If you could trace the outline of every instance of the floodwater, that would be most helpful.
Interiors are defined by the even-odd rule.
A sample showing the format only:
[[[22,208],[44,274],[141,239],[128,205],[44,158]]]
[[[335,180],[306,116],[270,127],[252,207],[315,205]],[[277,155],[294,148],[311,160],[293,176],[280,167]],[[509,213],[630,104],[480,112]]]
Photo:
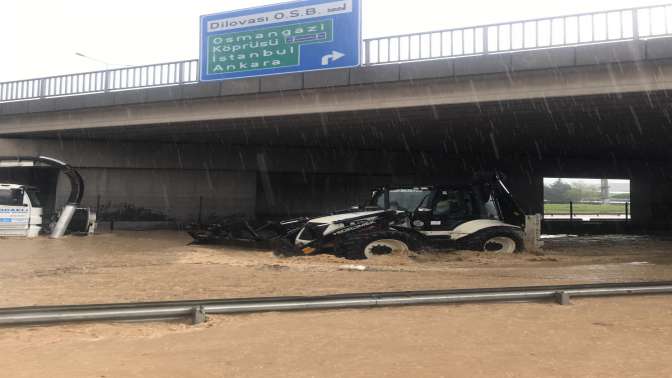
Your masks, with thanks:
[[[237,246],[206,246],[188,245],[191,241],[187,234],[175,232],[118,232],[86,237],[67,237],[61,240],[39,239],[0,239],[0,307],[14,306],[92,303],[262,296],[334,294],[351,292],[419,290],[480,287],[632,281],[672,280],[672,240],[629,236],[581,237],[568,236],[546,239],[545,252],[537,254],[495,255],[475,252],[430,253],[383,257],[367,261],[351,261],[328,255],[282,258],[275,257],[270,251],[247,249]]]
[[[617,376],[672,377],[672,302],[669,296],[623,298],[577,299],[569,307],[546,303],[484,304],[289,313],[272,313],[210,317],[208,322],[194,327],[184,322],[96,324],[92,323],[0,329],[0,352],[4,377],[210,377],[327,376],[368,377],[382,374],[392,377],[424,376],[517,377],[568,376],[613,377]],[[672,280],[672,240],[625,236],[547,238],[544,253],[501,256],[470,252],[440,253],[385,257],[377,260],[354,262],[330,256],[276,258],[268,251],[219,246],[191,246],[185,234],[164,232],[102,234],[92,237],[68,237],[62,240],[36,239],[0,239],[0,306],[81,303],[339,293],[347,292],[627,281]]]

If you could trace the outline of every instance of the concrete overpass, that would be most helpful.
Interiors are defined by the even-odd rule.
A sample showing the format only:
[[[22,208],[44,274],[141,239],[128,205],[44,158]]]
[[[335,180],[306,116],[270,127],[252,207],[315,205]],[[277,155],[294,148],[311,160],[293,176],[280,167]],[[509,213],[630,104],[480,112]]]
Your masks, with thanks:
[[[542,211],[542,177],[603,177],[632,179],[633,217],[642,228],[669,228],[668,214],[672,209],[672,153],[668,147],[672,141],[672,38],[651,39],[362,67],[354,69],[197,84],[0,103],[0,149],[5,154],[45,154],[59,157],[81,168],[88,185],[87,200],[90,205],[99,200],[113,208],[128,204],[164,213],[181,221],[195,220],[201,197],[208,212],[271,215],[311,213],[347,206],[361,200],[372,185],[440,182],[481,169],[499,169],[507,172],[512,186],[529,212]]]

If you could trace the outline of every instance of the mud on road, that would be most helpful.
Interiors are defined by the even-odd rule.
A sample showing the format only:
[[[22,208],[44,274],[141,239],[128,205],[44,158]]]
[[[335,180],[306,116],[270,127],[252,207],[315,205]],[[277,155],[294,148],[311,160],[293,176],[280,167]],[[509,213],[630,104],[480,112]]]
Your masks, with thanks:
[[[328,255],[282,258],[274,256],[270,251],[248,249],[237,246],[207,246],[189,245],[191,239],[182,232],[121,232],[88,237],[67,237],[61,240],[37,239],[0,239],[0,307],[14,306],[93,303],[263,296],[333,294],[351,292],[421,290],[480,287],[635,281],[672,280],[672,239],[629,236],[567,237],[547,239],[544,252],[539,254],[496,255],[471,252],[435,252],[402,256],[389,256],[367,261],[352,261]]]
[[[195,327],[182,323],[102,324],[98,323],[48,327],[0,329],[1,372],[8,377],[142,377],[378,377],[668,377],[672,376],[672,302],[668,296],[578,300],[571,307],[541,303],[440,306],[291,313],[272,313],[213,317],[206,323]]]
[[[192,327],[184,322],[112,324],[90,323],[43,327],[0,329],[0,371],[10,377],[219,377],[223,376],[364,377],[376,376],[561,377],[580,376],[603,377],[631,376],[648,377],[672,376],[672,302],[668,296],[576,300],[571,307],[548,303],[486,304],[289,313],[273,313],[211,317],[207,323]],[[277,258],[268,250],[247,250],[231,246],[192,246],[188,237],[178,233],[154,232],[105,234],[87,238],[0,240],[0,306],[7,306],[286,295],[325,294],[365,291],[409,290],[620,281],[672,280],[672,240],[617,236],[589,238],[564,237],[548,240],[545,253],[502,256],[471,252],[429,253],[356,262],[328,256]]]

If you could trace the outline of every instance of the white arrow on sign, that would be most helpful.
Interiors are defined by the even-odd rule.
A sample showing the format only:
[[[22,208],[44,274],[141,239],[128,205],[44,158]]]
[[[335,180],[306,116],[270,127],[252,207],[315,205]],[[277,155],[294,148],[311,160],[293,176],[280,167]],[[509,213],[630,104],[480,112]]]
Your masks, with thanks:
[[[340,59],[344,57],[346,55],[342,53],[334,50],[331,54],[325,55],[322,58],[322,63],[321,61],[322,66],[326,66],[330,64],[330,61],[335,61]]]

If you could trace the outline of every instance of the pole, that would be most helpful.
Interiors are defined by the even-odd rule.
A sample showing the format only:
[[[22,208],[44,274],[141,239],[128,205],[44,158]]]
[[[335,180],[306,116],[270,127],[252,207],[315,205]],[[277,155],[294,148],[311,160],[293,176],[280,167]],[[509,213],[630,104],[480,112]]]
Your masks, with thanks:
[[[629,206],[630,204],[631,203],[627,202],[625,204],[625,219],[627,223],[629,219]]]
[[[202,225],[202,218],[203,200],[203,196],[199,196],[199,205],[198,220],[198,224],[201,225]]]
[[[574,202],[570,201],[570,207],[569,211],[570,215],[570,228],[573,232],[574,226],[574,216],[573,203]]]
[[[572,222],[574,218],[573,203],[571,200],[569,204],[570,206],[569,212],[570,218],[570,222]]]

